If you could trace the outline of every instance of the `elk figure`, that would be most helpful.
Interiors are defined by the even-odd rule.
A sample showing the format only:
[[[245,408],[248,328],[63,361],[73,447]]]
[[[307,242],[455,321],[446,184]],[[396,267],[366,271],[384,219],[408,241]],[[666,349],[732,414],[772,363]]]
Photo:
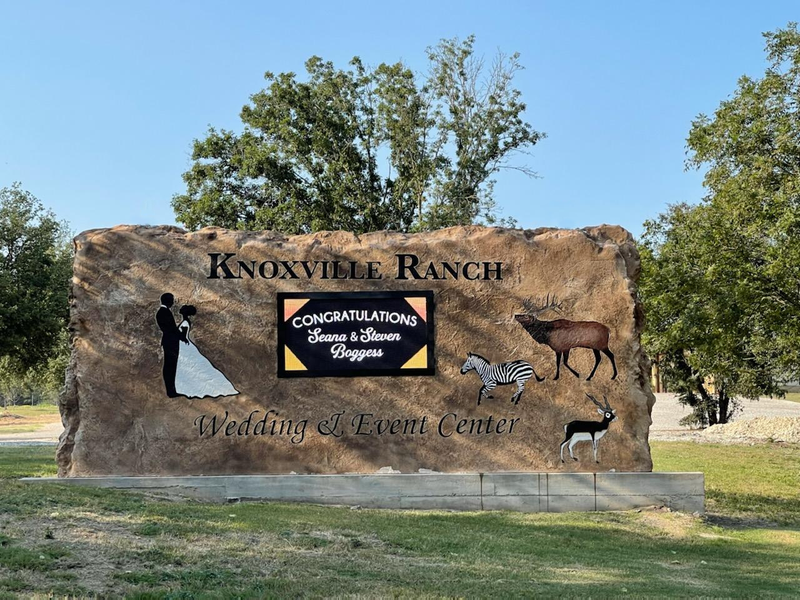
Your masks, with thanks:
[[[596,363],[586,380],[591,380],[601,361],[601,352],[610,359],[613,369],[612,380],[616,379],[618,373],[613,352],[609,350],[609,341],[610,331],[608,327],[595,321],[574,321],[563,319],[548,321],[537,318],[545,311],[552,310],[557,313],[561,312],[561,304],[554,295],[551,301],[549,293],[544,301],[536,302],[530,299],[523,300],[523,305],[526,312],[521,314],[515,314],[514,317],[536,342],[550,347],[556,354],[556,372],[554,380],[559,380],[562,357],[564,366],[576,377],[581,377],[568,363],[570,351],[575,348],[587,348],[593,351]]]
[[[592,441],[594,459],[596,463],[599,463],[597,456],[597,449],[599,440],[603,437],[608,430],[610,423],[617,419],[615,410],[611,408],[606,397],[603,395],[604,405],[598,402],[593,396],[586,394],[589,399],[598,407],[597,412],[603,416],[602,421],[573,421],[564,426],[565,432],[565,440],[561,443],[560,450],[561,462],[564,463],[563,449],[567,444],[568,446],[570,457],[577,461],[578,460],[573,453],[573,448],[575,444],[581,441]]]
[[[476,371],[483,384],[478,393],[477,403],[479,406],[484,395],[490,399],[494,397],[488,394],[498,385],[517,384],[517,389],[510,401],[517,405],[524,390],[525,384],[533,374],[538,382],[545,380],[537,375],[532,366],[527,362],[520,360],[492,365],[488,360],[478,354],[468,353],[466,361],[461,368],[461,374],[465,374],[472,370]]]

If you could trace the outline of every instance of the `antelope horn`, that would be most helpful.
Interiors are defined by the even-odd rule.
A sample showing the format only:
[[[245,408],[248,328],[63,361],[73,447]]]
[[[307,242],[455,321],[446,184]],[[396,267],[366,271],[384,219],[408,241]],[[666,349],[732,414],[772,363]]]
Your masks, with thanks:
[[[606,407],[605,407],[592,396],[587,393],[585,394],[595,405],[604,410],[606,410]]]
[[[604,395],[603,394],[603,399],[605,403],[605,409],[610,411],[611,409],[610,404],[606,396]]]

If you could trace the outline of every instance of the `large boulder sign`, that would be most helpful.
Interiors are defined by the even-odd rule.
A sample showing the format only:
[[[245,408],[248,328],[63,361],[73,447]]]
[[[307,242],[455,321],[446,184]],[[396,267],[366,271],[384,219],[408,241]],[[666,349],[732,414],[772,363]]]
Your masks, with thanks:
[[[527,472],[651,471],[648,435],[653,398],[639,337],[644,322],[635,294],[640,261],[630,234],[616,226],[600,226],[577,230],[462,227],[421,234],[324,232],[297,236],[210,228],[190,233],[174,227],[121,226],[84,232],[76,238],[71,313],[72,354],[60,406],[65,429],[57,453],[60,476],[372,473],[387,467],[403,472],[523,471]]]

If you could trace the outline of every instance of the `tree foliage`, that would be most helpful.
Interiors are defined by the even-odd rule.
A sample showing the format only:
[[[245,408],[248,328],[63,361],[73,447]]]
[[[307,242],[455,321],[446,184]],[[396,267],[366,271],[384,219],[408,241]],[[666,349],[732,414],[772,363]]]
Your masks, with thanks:
[[[0,356],[5,374],[22,373],[31,368],[41,366],[63,353],[66,325],[68,317],[68,288],[71,275],[71,248],[66,227],[31,194],[16,184],[0,190]]]
[[[800,112],[800,36],[794,23],[786,28],[765,34],[768,67],[762,78],[741,77],[734,95],[722,102],[713,116],[699,115],[692,125],[688,140],[689,168],[706,169],[704,184],[709,193],[698,207],[676,206],[656,221],[647,223],[643,241],[642,295],[648,312],[649,325],[645,340],[651,355],[661,354],[665,370],[690,404],[696,401],[698,421],[725,422],[733,405],[727,401],[732,396],[752,397],[777,393],[779,380],[800,378]],[[708,394],[707,381],[713,381],[716,393]]]
[[[711,203],[698,206],[676,205],[658,219],[647,222],[640,249],[643,264],[639,292],[645,306],[648,324],[642,340],[650,356],[657,360],[668,388],[693,409],[685,424],[707,425],[727,422],[740,405],[736,397],[755,398],[761,395],[779,393],[778,382],[783,372],[774,351],[766,353],[762,343],[764,321],[757,314],[760,292],[741,276],[742,267],[749,259],[746,246],[735,244],[736,234]]]
[[[10,405],[29,404],[55,403],[64,384],[66,370],[69,360],[70,351],[67,331],[65,327],[59,334],[55,342],[52,355],[46,360],[34,366],[27,368],[21,368],[19,362],[12,356],[0,356],[0,405],[6,407]]]
[[[187,191],[172,198],[177,219],[191,229],[212,225],[236,229],[272,229],[288,233],[343,229],[358,232],[387,229],[405,231],[471,223],[481,219],[492,223],[496,217],[491,177],[503,168],[517,168],[531,175],[529,168],[508,162],[514,155],[533,146],[543,136],[522,119],[526,107],[512,81],[521,67],[516,54],[508,57],[499,54],[488,70],[474,52],[474,37],[446,40],[428,51],[431,72],[423,82],[401,62],[370,68],[354,57],[348,70],[337,69],[333,64],[314,56],[306,62],[307,79],[301,82],[294,73],[266,74],[267,87],[251,96],[240,115],[244,127],[241,133],[211,128],[205,138],[194,141],[191,168],[183,175]]]

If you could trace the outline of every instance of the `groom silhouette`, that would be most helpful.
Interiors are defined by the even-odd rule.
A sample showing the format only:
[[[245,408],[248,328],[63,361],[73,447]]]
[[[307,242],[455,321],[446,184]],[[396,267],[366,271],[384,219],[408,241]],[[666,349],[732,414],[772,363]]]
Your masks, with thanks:
[[[170,293],[163,293],[160,299],[161,305],[156,314],[156,320],[159,328],[162,332],[161,344],[164,352],[163,375],[167,396],[172,398],[180,395],[176,392],[175,385],[176,373],[181,341],[186,341],[186,334],[178,328],[171,310],[174,303],[174,296]]]

